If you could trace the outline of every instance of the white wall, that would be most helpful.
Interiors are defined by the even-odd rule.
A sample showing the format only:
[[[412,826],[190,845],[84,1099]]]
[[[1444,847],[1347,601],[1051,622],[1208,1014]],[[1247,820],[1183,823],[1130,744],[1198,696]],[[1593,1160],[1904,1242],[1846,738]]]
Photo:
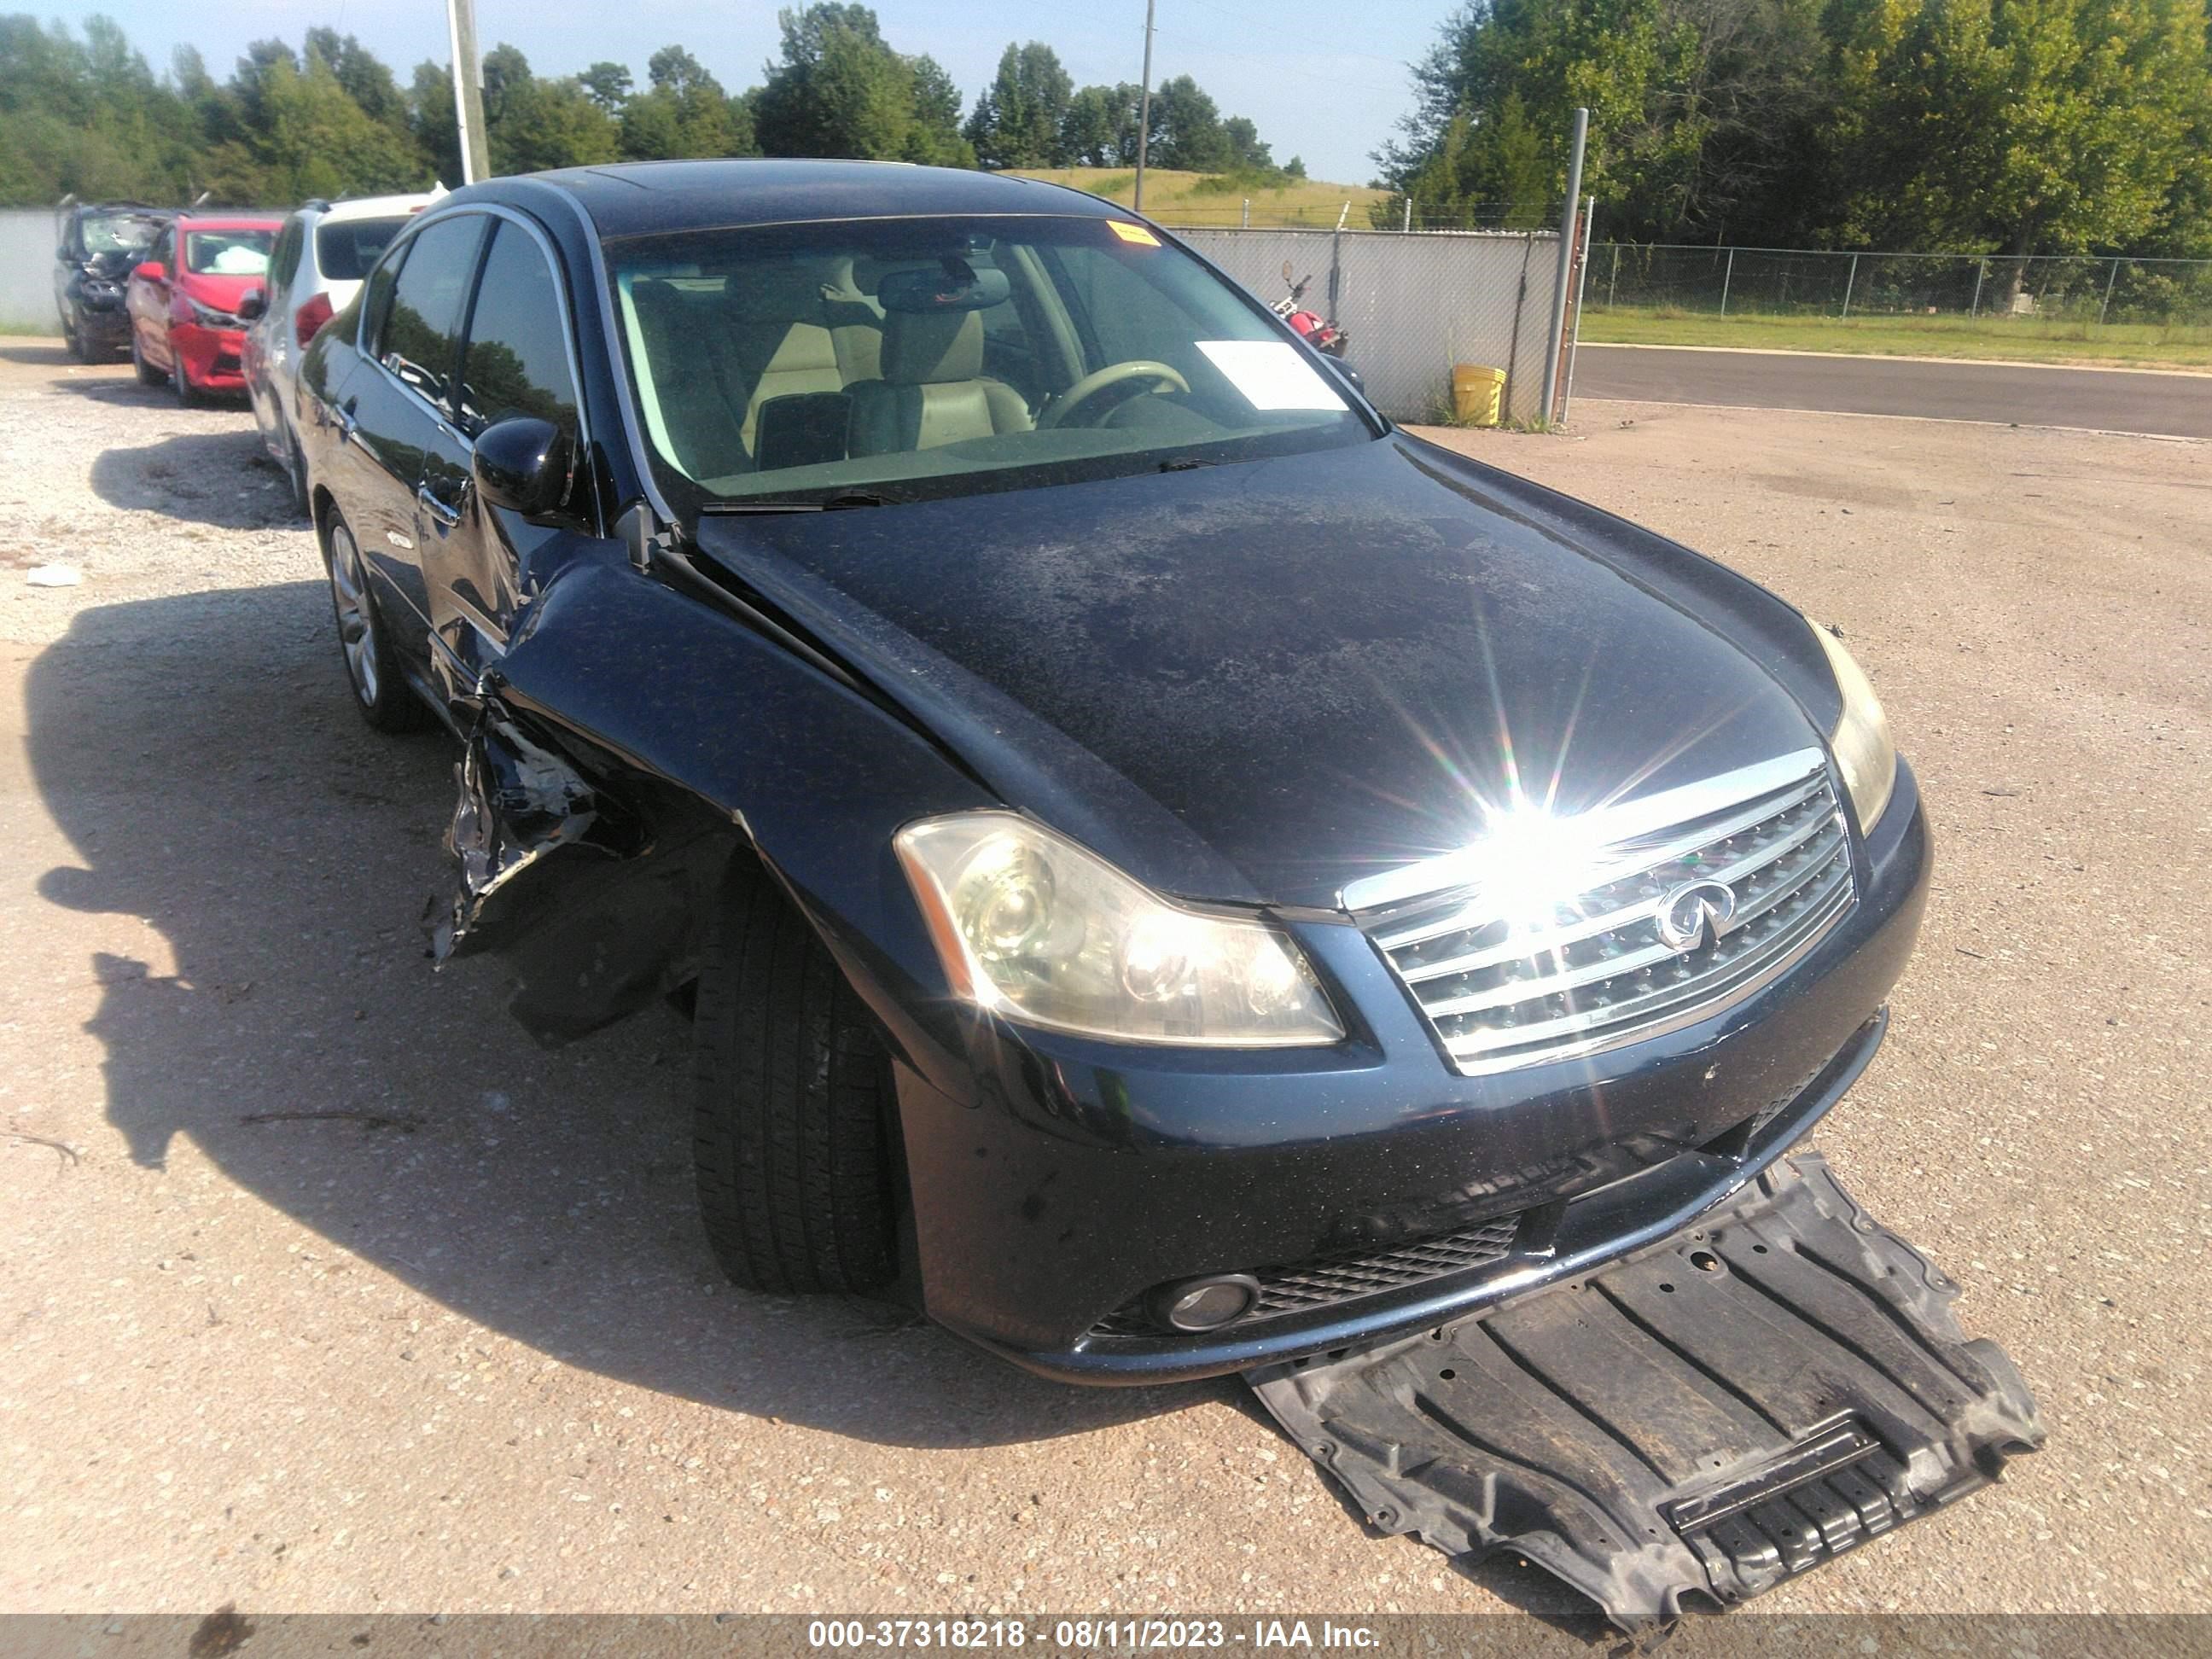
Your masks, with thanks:
[[[52,278],[57,222],[51,209],[0,209],[0,326],[16,329],[34,328],[46,334],[58,333],[59,326],[52,295]]]
[[[1349,335],[1346,356],[1376,405],[1395,418],[1426,420],[1449,404],[1450,370],[1457,363],[1482,364],[1508,371],[1504,410],[1509,418],[1534,419],[1540,411],[1544,342],[1556,273],[1559,241],[1555,233],[1460,233],[1178,228],[1173,234],[1270,304],[1286,292],[1280,269],[1286,259],[1299,276],[1313,273],[1304,303],[1336,321]]]

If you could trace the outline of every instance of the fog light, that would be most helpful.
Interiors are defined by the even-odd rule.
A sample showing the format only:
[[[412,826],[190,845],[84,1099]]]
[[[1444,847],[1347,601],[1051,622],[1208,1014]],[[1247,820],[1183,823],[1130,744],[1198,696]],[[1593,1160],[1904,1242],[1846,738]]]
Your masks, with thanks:
[[[1210,1275],[1178,1281],[1161,1286],[1148,1297],[1150,1310],[1157,1322],[1182,1331],[1207,1331],[1229,1324],[1249,1311],[1256,1304],[1261,1290],[1257,1280],[1247,1273]]]

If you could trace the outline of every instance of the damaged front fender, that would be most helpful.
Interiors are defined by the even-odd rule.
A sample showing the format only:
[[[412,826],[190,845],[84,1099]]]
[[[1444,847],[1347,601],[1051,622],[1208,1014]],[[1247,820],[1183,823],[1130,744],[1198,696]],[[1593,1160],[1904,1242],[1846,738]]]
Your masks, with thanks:
[[[542,1042],[556,1043],[586,1034],[678,988],[693,975],[701,943],[696,921],[730,855],[734,837],[702,811],[663,807],[654,825],[547,741],[536,740],[495,693],[487,690],[456,768],[457,801],[446,845],[454,860],[455,890],[434,926],[434,954],[441,963],[489,948],[504,957],[515,977],[510,1010]]]
[[[981,786],[910,726],[729,612],[641,574],[613,548],[562,566],[539,592],[506,654],[471,696],[449,841],[456,887],[433,923],[434,953],[442,961],[485,951],[500,958],[515,979],[511,1011],[540,1041],[556,1044],[592,1031],[681,987],[694,975],[715,898],[733,858],[759,859],[806,912],[887,1025],[897,1024],[899,1002],[883,988],[901,980],[927,981],[939,971],[890,854],[891,836],[908,817],[989,803]]]

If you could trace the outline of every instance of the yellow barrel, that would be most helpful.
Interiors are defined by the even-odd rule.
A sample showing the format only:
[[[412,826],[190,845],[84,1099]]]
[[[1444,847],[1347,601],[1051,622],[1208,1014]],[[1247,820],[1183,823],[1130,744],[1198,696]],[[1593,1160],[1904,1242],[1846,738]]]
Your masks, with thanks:
[[[1459,422],[1482,427],[1496,427],[1500,422],[1502,395],[1507,374],[1503,370],[1482,365],[1455,364],[1451,375],[1452,400],[1455,416]]]

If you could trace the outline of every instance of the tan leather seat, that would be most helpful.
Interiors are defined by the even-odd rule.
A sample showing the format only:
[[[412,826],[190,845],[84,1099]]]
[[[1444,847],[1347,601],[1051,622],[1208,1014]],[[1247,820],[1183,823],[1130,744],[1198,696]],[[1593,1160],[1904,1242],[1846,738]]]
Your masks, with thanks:
[[[1032,428],[1032,417],[1019,394],[1005,383],[981,376],[985,337],[981,312],[903,312],[893,310],[884,316],[880,380],[859,382],[848,388],[852,401],[849,448],[854,456],[908,452]]]
[[[884,313],[883,307],[863,285],[864,276],[853,255],[846,254],[832,259],[820,289],[825,320],[830,327],[840,370],[847,385],[880,378],[880,349]]]
[[[786,262],[740,268],[726,279],[724,308],[735,396],[744,398],[739,434],[748,455],[757,454],[760,405],[772,398],[801,393],[840,392],[846,383],[835,340],[825,317],[822,267]]]

